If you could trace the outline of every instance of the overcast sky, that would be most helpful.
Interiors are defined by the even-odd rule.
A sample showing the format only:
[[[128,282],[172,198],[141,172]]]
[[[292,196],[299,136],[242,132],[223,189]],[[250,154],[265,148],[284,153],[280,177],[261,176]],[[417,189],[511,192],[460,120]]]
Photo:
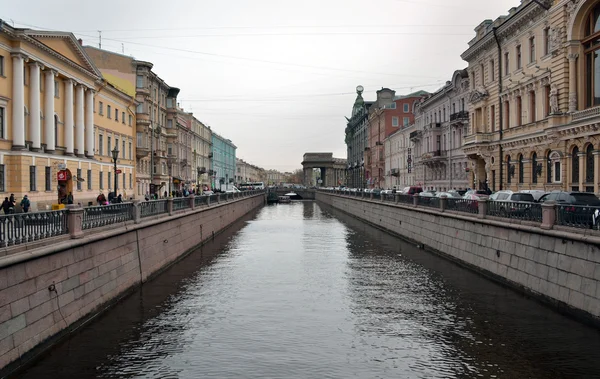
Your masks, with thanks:
[[[15,26],[70,31],[90,45],[98,46],[98,30],[102,30],[102,48],[127,54],[154,63],[154,71],[170,85],[180,88],[180,104],[219,134],[231,139],[238,147],[237,156],[262,167],[288,171],[299,168],[304,152],[333,152],[336,157],[347,157],[344,142],[345,116],[350,116],[356,85],[364,85],[366,99],[374,99],[376,90],[385,86],[404,94],[421,89],[433,91],[451,78],[453,71],[467,66],[460,56],[473,36],[475,26],[485,19],[495,19],[521,0],[308,0],[296,1],[274,0],[189,0],[169,1],[147,0],[90,2],[78,0],[30,1],[0,0],[0,17]]]

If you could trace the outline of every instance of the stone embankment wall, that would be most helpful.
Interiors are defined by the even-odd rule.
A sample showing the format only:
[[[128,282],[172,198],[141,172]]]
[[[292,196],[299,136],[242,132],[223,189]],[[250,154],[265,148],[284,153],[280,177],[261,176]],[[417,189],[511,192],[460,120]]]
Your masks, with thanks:
[[[93,317],[133,289],[187,253],[249,212],[264,204],[265,196],[261,194],[196,210],[192,210],[138,224],[119,226],[77,239],[61,240],[51,245],[10,255],[0,259],[0,368],[4,368],[0,374],[8,373],[52,343],[68,330],[82,324]]]
[[[575,230],[571,232],[554,230],[547,230],[532,226],[495,220],[482,219],[472,216],[429,208],[425,208],[343,196],[319,191],[316,196],[317,200],[409,240],[477,270],[486,275],[517,288],[582,319],[600,326],[600,237],[578,234]]]

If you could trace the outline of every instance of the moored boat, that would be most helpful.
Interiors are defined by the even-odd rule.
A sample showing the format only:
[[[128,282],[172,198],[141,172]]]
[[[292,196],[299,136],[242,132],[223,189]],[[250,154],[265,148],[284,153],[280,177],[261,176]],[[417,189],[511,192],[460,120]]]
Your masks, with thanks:
[[[285,195],[286,196],[279,196],[278,201],[280,203],[289,203],[291,202],[291,198],[289,196]]]

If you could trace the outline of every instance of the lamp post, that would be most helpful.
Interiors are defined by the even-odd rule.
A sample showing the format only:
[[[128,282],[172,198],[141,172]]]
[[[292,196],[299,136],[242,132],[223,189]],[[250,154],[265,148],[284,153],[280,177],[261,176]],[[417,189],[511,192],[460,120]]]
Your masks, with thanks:
[[[117,195],[117,185],[118,181],[117,172],[117,161],[119,153],[118,147],[116,144],[115,147],[112,151],[112,157],[114,164],[114,192],[115,198]]]

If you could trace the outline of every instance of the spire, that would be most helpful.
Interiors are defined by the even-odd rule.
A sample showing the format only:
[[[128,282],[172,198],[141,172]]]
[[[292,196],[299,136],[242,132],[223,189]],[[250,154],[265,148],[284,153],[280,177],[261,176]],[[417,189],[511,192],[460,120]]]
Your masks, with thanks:
[[[360,85],[356,87],[357,97],[354,104],[353,108],[352,115],[353,116],[359,112],[364,106],[365,103],[361,93],[364,91],[364,86]]]

